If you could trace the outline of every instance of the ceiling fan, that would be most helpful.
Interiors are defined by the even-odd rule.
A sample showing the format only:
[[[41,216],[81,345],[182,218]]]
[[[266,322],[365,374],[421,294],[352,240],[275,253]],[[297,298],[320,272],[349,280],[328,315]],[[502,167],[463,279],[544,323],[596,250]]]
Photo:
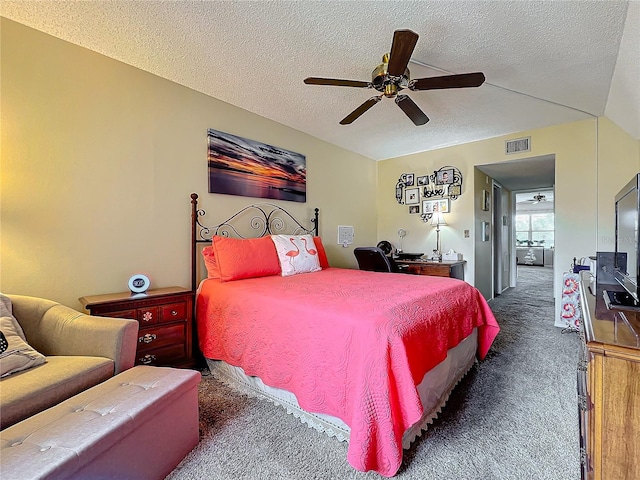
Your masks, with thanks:
[[[413,91],[455,88],[476,87],[480,86],[485,80],[484,74],[480,72],[414,79],[410,79],[410,73],[407,66],[419,37],[414,31],[406,30],[395,30],[390,53],[383,56],[382,63],[372,71],[372,82],[315,77],[309,77],[304,80],[304,84],[335,86],[343,86],[361,88],[373,88],[383,94],[369,99],[339,122],[343,125],[350,124],[380,101],[382,97],[395,98],[395,102],[412,121],[417,126],[426,124],[429,120],[427,116],[410,97],[404,94],[397,93],[406,88]]]
[[[540,193],[538,193],[532,197],[532,199],[526,200],[533,203],[531,204],[538,204],[538,203],[546,201],[546,196]]]

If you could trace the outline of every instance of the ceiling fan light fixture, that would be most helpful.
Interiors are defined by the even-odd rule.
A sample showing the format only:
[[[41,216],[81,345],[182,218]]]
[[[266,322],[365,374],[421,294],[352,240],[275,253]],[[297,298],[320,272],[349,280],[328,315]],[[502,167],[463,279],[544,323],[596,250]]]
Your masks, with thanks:
[[[532,203],[533,205],[546,201],[546,196],[540,193],[538,193],[532,197]]]
[[[371,75],[372,79],[370,84],[373,88],[382,93],[386,96],[389,97],[386,92],[390,85],[395,88],[396,92],[408,87],[410,74],[409,69],[405,69],[404,74],[397,77],[390,76],[387,70],[389,64],[385,63],[382,63],[373,70]]]
[[[480,72],[416,79],[411,80],[409,70],[407,66],[419,37],[417,33],[407,29],[395,30],[390,53],[384,54],[382,58],[382,63],[373,70],[371,82],[315,77],[309,77],[304,80],[304,84],[321,85],[346,86],[362,88],[373,88],[388,98],[396,98],[396,103],[413,122],[416,126],[425,124],[430,120],[411,99],[405,95],[398,97],[398,93],[407,87],[412,91],[454,88],[476,87],[481,85],[485,79],[484,75]],[[341,121],[340,124],[345,125],[352,123],[380,100],[374,100],[375,97],[368,100]]]
[[[396,96],[397,95],[398,89],[396,85],[391,83],[385,85],[384,92],[384,96],[388,98],[392,98]]]

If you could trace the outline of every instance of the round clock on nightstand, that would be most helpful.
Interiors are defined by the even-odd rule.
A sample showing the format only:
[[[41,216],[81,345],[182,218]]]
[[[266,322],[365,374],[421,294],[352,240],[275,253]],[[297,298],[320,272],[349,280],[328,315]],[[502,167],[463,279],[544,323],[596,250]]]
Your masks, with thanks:
[[[136,274],[131,276],[128,282],[128,286],[130,290],[133,294],[140,294],[145,293],[148,289],[150,285],[150,281],[148,277],[142,274]]]

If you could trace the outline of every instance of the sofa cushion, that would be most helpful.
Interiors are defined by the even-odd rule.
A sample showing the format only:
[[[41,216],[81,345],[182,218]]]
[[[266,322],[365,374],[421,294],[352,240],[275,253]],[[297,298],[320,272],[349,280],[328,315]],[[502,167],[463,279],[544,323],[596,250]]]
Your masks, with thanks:
[[[98,357],[63,356],[48,356],[45,364],[11,375],[0,380],[0,430],[5,428],[77,394],[113,376],[114,372],[114,362],[108,358]]]

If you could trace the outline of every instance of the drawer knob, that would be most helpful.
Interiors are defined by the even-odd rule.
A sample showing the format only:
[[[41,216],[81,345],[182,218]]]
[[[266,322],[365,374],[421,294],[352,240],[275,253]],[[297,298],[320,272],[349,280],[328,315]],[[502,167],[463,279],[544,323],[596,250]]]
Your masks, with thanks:
[[[139,337],[139,343],[143,343],[148,344],[152,342],[157,339],[157,338],[156,334],[150,334],[148,333],[143,336]]]
[[[174,317],[178,315],[178,312],[175,310],[171,310],[171,312],[170,312],[173,317],[174,315]]]
[[[152,320],[153,319],[153,315],[152,312],[148,311],[147,311],[143,313],[142,319],[144,322],[148,322]]]
[[[148,354],[143,357],[138,359],[139,362],[146,365],[151,363],[156,360],[156,355],[150,354]]]

